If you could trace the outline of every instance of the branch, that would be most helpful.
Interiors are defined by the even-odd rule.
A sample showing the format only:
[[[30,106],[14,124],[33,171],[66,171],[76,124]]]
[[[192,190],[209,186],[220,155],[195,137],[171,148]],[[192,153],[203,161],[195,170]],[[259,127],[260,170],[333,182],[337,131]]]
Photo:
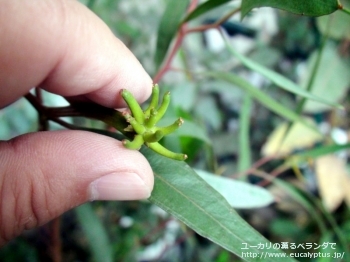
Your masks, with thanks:
[[[158,72],[153,79],[154,84],[155,83],[158,83],[160,79],[164,76],[167,71],[169,71],[171,64],[183,41],[185,34],[185,30],[186,24],[183,24],[180,28],[176,39],[173,47],[171,51],[164,64]]]
[[[63,117],[85,117],[94,119],[102,121],[108,125],[113,127],[128,137],[133,136],[133,132],[126,132],[124,129],[128,127],[129,123],[127,123],[122,113],[114,109],[109,108],[93,103],[75,103],[65,107],[47,107],[39,103],[36,97],[30,93],[25,95],[25,97],[33,106],[38,112],[40,116],[45,118],[46,120],[50,120],[70,129],[79,129],[81,128],[69,124],[58,118]]]
[[[154,83],[158,83],[162,77],[166,74],[166,72],[170,70],[172,62],[181,45],[186,34],[187,28],[187,24],[185,23],[181,25],[174,44],[171,51],[164,64],[159,70],[154,77],[153,80]],[[192,0],[187,10],[187,13],[191,12],[195,9],[198,4],[198,0]]]
[[[164,64],[157,73],[153,79],[153,83],[158,83],[163,76],[171,69],[171,65],[174,58],[176,54],[181,46],[184,39],[187,34],[195,32],[200,32],[213,28],[218,28],[222,23],[226,21],[233,15],[240,11],[240,7],[238,8],[233,10],[220,19],[216,22],[212,24],[199,26],[191,29],[187,29],[187,23],[185,23],[181,25],[173,46],[168,57],[167,57],[165,62]],[[191,12],[197,5],[199,1],[196,0],[191,1],[191,2],[187,12]]]
[[[233,10],[220,19],[214,23],[213,24],[203,25],[190,29],[185,32],[185,34],[196,32],[201,32],[210,29],[214,29],[218,28],[221,24],[228,20],[231,16],[235,14],[241,10],[240,6],[239,8]]]

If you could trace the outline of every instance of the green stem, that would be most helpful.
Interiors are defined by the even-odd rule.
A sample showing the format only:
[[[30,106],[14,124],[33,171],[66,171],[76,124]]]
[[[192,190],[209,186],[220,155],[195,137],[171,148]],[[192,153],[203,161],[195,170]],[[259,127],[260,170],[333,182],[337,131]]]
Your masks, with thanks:
[[[343,7],[341,10],[342,11],[348,15],[350,15],[350,10],[346,8]]]

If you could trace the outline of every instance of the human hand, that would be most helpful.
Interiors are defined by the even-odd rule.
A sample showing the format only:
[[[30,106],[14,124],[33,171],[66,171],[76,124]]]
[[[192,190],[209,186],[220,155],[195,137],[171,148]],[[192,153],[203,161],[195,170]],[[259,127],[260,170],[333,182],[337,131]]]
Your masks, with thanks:
[[[152,81],[135,57],[131,53],[112,33],[104,23],[84,6],[75,0],[49,0],[43,1],[21,0],[0,0],[0,108],[5,107],[28,92],[32,87],[36,86],[59,95],[93,101],[102,105],[113,108],[125,106],[119,94],[120,89],[125,88],[132,92],[140,103],[146,100],[151,92]],[[89,200],[132,200],[148,198],[153,187],[153,173],[146,159],[138,151],[125,149],[120,142],[108,137],[88,132],[69,130],[65,131],[39,132],[24,135],[8,141],[0,141],[0,246],[20,234],[23,230],[39,226],[58,216],[64,212]]]

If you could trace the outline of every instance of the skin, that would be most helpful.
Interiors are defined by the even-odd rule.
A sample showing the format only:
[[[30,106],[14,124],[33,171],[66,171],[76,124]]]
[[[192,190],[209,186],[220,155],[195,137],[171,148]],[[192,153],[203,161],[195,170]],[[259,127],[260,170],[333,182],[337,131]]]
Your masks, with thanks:
[[[40,87],[50,92],[74,99],[89,100],[111,108],[125,107],[119,92],[123,88],[129,90],[139,102],[145,101],[151,93],[152,80],[134,56],[100,19],[80,3],[74,0],[0,0],[0,108],[10,105],[35,86]],[[111,138],[88,132],[67,130],[63,131],[30,133],[7,141],[0,141],[0,246],[18,235],[24,230],[39,226],[60,215],[64,212],[89,200],[126,200],[148,198],[153,187],[153,174],[148,162],[138,151],[126,149],[120,142]],[[109,184],[116,186],[109,188]]]

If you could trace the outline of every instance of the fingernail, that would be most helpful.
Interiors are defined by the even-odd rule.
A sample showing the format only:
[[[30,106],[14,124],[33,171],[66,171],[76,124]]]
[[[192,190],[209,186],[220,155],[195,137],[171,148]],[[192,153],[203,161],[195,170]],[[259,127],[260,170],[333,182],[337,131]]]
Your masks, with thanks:
[[[90,200],[134,200],[145,199],[150,197],[150,189],[141,178],[137,174],[133,173],[117,173],[103,176],[92,182],[89,187]]]

